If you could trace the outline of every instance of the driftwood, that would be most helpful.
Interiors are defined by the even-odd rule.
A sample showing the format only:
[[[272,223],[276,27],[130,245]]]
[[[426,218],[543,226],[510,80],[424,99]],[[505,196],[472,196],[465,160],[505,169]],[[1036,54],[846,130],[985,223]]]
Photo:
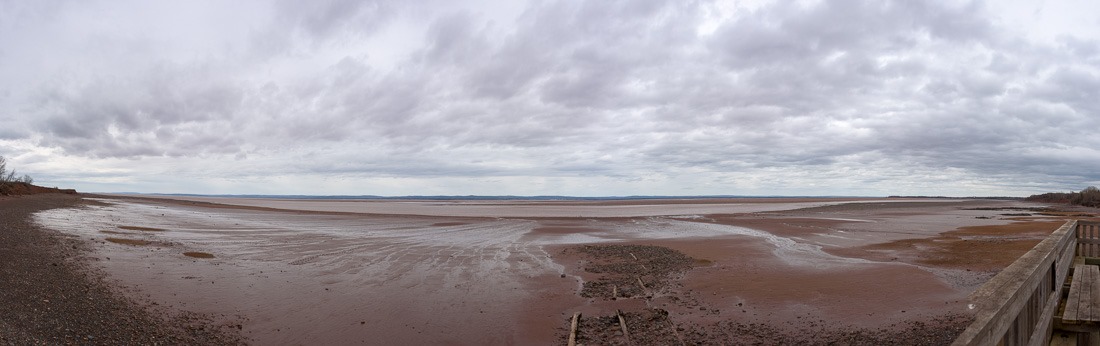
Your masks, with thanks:
[[[580,316],[580,312],[575,312],[572,318],[571,326],[570,331],[568,342],[568,346],[576,346],[576,333]]]
[[[627,343],[631,343],[629,333],[627,328],[626,323],[621,310],[617,310],[616,312],[621,329],[625,338],[626,338],[627,342]]]

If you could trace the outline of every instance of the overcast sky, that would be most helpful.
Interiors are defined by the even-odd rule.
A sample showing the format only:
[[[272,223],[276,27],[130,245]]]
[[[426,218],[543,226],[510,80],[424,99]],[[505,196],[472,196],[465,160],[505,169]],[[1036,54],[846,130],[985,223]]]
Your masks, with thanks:
[[[220,194],[531,195],[1025,195],[1100,185],[1100,2],[1094,1],[568,1],[34,1],[0,0],[0,155],[42,185],[75,188],[81,191]]]

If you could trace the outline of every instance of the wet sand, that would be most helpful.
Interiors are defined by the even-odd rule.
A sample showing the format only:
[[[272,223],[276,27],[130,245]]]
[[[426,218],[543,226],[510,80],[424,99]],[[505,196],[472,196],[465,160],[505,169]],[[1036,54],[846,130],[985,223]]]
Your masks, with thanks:
[[[0,197],[0,313],[0,345],[143,345],[166,344],[197,345],[233,345],[242,343],[235,325],[227,324],[225,316],[209,316],[179,309],[167,309],[143,300],[135,300],[119,290],[119,286],[105,278],[95,259],[87,256],[101,245],[97,242],[87,241],[68,234],[45,229],[33,222],[33,214],[54,208],[74,208],[86,204],[79,197],[69,194],[45,193],[35,195],[15,197]]]
[[[256,344],[541,344],[562,342],[569,319],[576,310],[593,317],[661,309],[686,334],[715,334],[711,341],[732,340],[718,335],[723,324],[761,324],[777,331],[793,333],[811,327],[816,330],[895,329],[968,313],[966,295],[1056,228],[1063,218],[1003,208],[1037,207],[1024,202],[981,200],[818,199],[693,201],[460,203],[399,202],[343,202],[344,209],[302,200],[290,204],[230,201],[240,207],[213,206],[201,203],[114,197],[95,200],[104,204],[38,212],[37,223],[93,242],[97,263],[112,279],[138,297],[169,307],[239,319],[242,334]],[[582,285],[592,277],[583,268],[592,260],[570,251],[584,244],[639,244],[672,249],[694,259],[692,268],[666,278],[669,284],[650,294],[613,300],[580,296]]]

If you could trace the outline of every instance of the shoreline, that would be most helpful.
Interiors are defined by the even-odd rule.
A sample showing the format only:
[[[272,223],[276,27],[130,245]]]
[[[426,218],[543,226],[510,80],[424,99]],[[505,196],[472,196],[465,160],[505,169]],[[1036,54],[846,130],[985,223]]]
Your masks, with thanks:
[[[751,198],[622,200],[574,201],[513,200],[501,201],[427,200],[360,200],[286,199],[176,196],[139,195],[98,195],[106,198],[131,199],[183,204],[205,205],[218,207],[281,211],[360,214],[365,215],[397,215],[439,217],[491,217],[514,218],[623,218],[653,216],[671,216],[687,214],[729,214],[763,212],[826,206],[850,203],[948,202],[963,201],[967,199],[877,198],[851,198],[847,197],[827,198]]]
[[[86,204],[79,195],[55,194],[39,194],[24,196],[0,198],[0,309],[0,344],[245,344],[244,340],[225,322],[211,316],[156,306],[154,302],[140,301],[95,267],[93,262],[100,260],[92,255],[95,245],[89,240],[41,228],[31,220],[34,213],[50,209],[79,207]]]

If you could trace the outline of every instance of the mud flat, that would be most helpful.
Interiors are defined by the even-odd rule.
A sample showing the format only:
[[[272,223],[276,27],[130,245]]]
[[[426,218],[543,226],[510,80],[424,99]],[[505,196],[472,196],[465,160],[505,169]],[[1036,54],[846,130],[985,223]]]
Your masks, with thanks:
[[[1032,203],[989,200],[807,199],[763,200],[559,202],[482,202],[324,201],[251,202],[206,200],[179,201],[115,196],[90,200],[83,206],[37,212],[36,223],[83,239],[93,246],[94,265],[136,297],[175,308],[239,321],[239,333],[255,344],[308,344],[394,343],[413,344],[565,344],[573,314],[581,312],[579,337],[589,343],[710,343],[871,342],[905,337],[917,344],[935,344],[952,339],[970,318],[965,296],[1057,227],[1066,215],[1044,214]]]

